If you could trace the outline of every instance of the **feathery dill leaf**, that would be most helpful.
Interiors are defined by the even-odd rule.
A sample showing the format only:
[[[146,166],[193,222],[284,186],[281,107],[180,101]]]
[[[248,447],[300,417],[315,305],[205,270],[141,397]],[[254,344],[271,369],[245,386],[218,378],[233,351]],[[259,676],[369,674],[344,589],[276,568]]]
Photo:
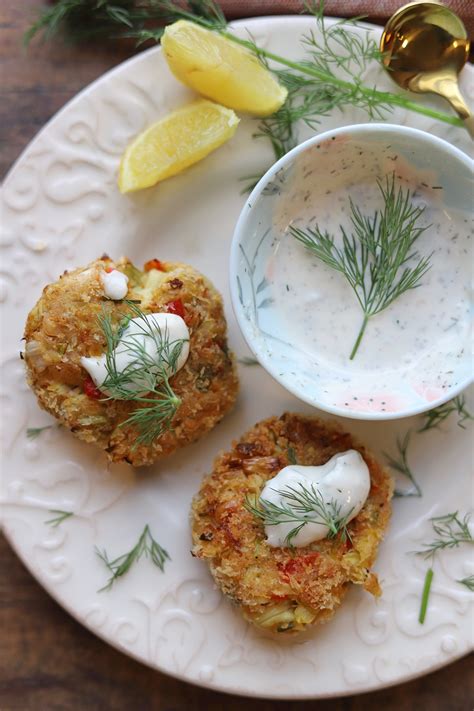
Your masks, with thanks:
[[[181,19],[187,19],[212,29],[223,29],[226,25],[225,17],[218,5],[211,0],[191,0],[181,3],[165,0],[57,0],[52,7],[45,9],[24,35],[24,42],[27,46],[34,36],[41,34],[45,40],[62,33],[70,40],[77,42],[101,38],[105,39],[130,38],[136,39],[138,44],[148,40],[159,42],[166,25]]]
[[[466,399],[464,395],[459,395],[446,403],[430,410],[423,414],[424,422],[422,426],[418,431],[423,432],[439,427],[452,413],[456,413],[458,417],[457,426],[466,429],[464,422],[474,419],[474,417],[466,407]]]
[[[422,556],[426,559],[432,559],[439,552],[445,549],[457,548],[460,544],[474,544],[474,539],[469,526],[471,515],[467,514],[461,519],[459,513],[460,512],[456,511],[442,516],[434,517],[430,519],[433,530],[437,537],[428,543],[423,544],[422,549],[414,552],[418,555]]]
[[[422,491],[408,463],[408,449],[412,432],[408,430],[404,437],[397,437],[396,443],[398,451],[398,459],[384,452],[384,455],[388,463],[391,468],[407,478],[412,483],[413,487],[410,491],[404,491],[396,489],[394,493],[395,497],[422,497]]]
[[[383,207],[372,215],[364,215],[356,204],[350,198],[350,218],[352,229],[350,236],[341,226],[342,243],[340,247],[336,246],[334,237],[326,231],[322,232],[318,225],[314,228],[300,229],[290,224],[289,232],[315,256],[328,266],[341,274],[349,284],[355,295],[364,315],[362,325],[350,355],[351,360],[355,357],[370,318],[381,312],[407,291],[418,287],[422,278],[431,266],[430,256],[420,257],[416,251],[412,251],[413,245],[426,228],[417,225],[425,209],[413,205],[411,192],[395,185],[395,175],[390,179],[387,175],[385,185],[378,181],[378,185],[383,201]],[[409,266],[409,260],[416,262]]]
[[[469,590],[474,593],[474,575],[471,575],[460,580],[455,581],[463,585]]]
[[[153,564],[163,572],[166,560],[170,560],[170,556],[153,537],[148,523],[142,532],[136,545],[129,551],[112,560],[110,560],[105,550],[95,549],[97,555],[105,564],[111,575],[105,586],[100,589],[99,592],[110,589],[116,580],[126,574],[134,564],[140,560],[143,556],[149,557]]]
[[[55,509],[51,509],[49,512],[56,515],[50,519],[45,521],[44,523],[51,526],[55,528],[68,518],[75,516],[73,512]]]
[[[382,119],[395,107],[400,107],[458,127],[464,126],[459,118],[422,105],[408,98],[405,94],[382,91],[373,86],[364,84],[362,77],[371,62],[380,61],[381,55],[368,27],[361,36],[357,18],[324,25],[324,2],[307,2],[303,10],[314,17],[315,31],[303,36],[304,58],[298,62],[261,48],[252,40],[240,38],[228,31],[224,14],[214,0],[189,0],[181,3],[170,0],[57,0],[54,6],[45,11],[25,34],[26,45],[38,33],[48,38],[60,32],[77,41],[100,37],[113,40],[119,37],[133,37],[140,43],[147,40],[159,41],[165,25],[180,19],[185,19],[221,33],[226,38],[248,49],[266,65],[289,90],[289,97],[285,105],[269,119],[261,122],[256,134],[269,138],[277,159],[298,142],[297,124],[302,121],[311,127],[316,126],[320,117],[334,110],[350,105],[364,109],[370,118]]]
[[[27,427],[26,433],[26,437],[31,440],[35,439],[40,436],[41,433],[50,429],[54,426],[51,425],[47,425],[47,426],[28,428]]]
[[[440,516],[431,518],[430,520],[433,530],[437,537],[428,543],[423,544],[422,549],[412,552],[427,560],[431,560],[432,565],[436,555],[443,550],[456,548],[463,544],[474,544],[474,538],[469,527],[470,519],[470,514],[466,514],[462,519],[457,511]],[[426,573],[420,608],[419,619],[420,624],[424,624],[433,575],[433,569],[431,566]],[[474,576],[470,576],[456,581],[472,591],[474,591]]]
[[[312,482],[309,489],[302,485],[296,486],[290,486],[278,491],[284,502],[279,505],[261,498],[253,503],[248,496],[244,505],[246,509],[266,526],[278,525],[284,523],[295,523],[295,527],[285,536],[285,542],[292,548],[292,541],[307,523],[316,523],[327,526],[328,530],[327,538],[334,538],[341,530],[343,541],[349,536],[347,526],[352,510],[345,516],[341,514],[341,506],[333,498],[330,502],[325,501],[320,492]]]
[[[119,425],[122,427],[130,425],[136,427],[139,434],[133,446],[148,445],[172,426],[172,421],[182,401],[175,393],[170,383],[170,378],[176,373],[178,361],[184,344],[182,339],[172,341],[167,328],[159,329],[135,303],[127,302],[132,313],[124,318],[117,329],[114,329],[110,315],[105,311],[98,319],[106,341],[106,364],[107,376],[101,387],[107,394],[108,399],[117,399],[137,402],[137,406],[129,417]],[[116,359],[116,350],[119,343],[122,350],[128,354],[129,362],[125,368],[118,369]],[[134,332],[125,337],[128,326],[134,317]],[[154,346],[153,355],[148,352],[145,342],[151,340]]]

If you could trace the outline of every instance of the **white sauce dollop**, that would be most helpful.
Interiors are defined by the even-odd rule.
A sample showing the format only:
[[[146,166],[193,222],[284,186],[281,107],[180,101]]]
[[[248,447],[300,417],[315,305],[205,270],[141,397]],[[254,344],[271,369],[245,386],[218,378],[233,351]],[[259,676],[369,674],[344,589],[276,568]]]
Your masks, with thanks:
[[[110,272],[102,271],[100,273],[100,279],[103,286],[105,295],[112,300],[120,300],[124,299],[128,291],[128,277],[120,271],[114,269]]]
[[[137,348],[145,349],[148,356],[157,363],[157,374],[159,365],[163,366],[167,375],[171,375],[183,367],[189,355],[189,331],[183,319],[179,315],[164,313],[153,313],[146,316],[147,325],[144,329],[143,317],[138,317],[131,320],[123,332],[115,350],[115,361],[117,372],[122,373],[128,368],[128,373],[133,373],[134,363],[139,370],[142,366],[133,351]],[[81,364],[87,371],[97,387],[107,393],[106,389],[102,387],[107,377],[106,354],[99,357],[81,357]],[[165,340],[169,343],[170,352],[177,343],[182,340],[182,348],[174,371],[164,363],[159,361],[158,345]],[[124,386],[128,391],[139,393],[148,391],[147,382],[137,374],[136,378],[131,377],[131,381]],[[153,332],[155,339],[150,335],[149,330]]]
[[[334,456],[322,466],[310,466],[290,465],[284,468],[274,477],[268,481],[262,491],[260,499],[279,505],[291,506],[291,502],[279,493],[290,488],[298,490],[302,487],[309,491],[312,486],[321,494],[324,503],[329,504],[333,501],[340,509],[340,515],[350,521],[360,512],[368,496],[371,484],[368,466],[358,451],[350,450]],[[308,521],[291,541],[294,547],[304,547],[327,536],[329,529],[325,524]],[[273,547],[288,547],[287,536],[298,524],[293,522],[265,526],[268,544]],[[317,521],[320,517],[315,510],[314,516]]]

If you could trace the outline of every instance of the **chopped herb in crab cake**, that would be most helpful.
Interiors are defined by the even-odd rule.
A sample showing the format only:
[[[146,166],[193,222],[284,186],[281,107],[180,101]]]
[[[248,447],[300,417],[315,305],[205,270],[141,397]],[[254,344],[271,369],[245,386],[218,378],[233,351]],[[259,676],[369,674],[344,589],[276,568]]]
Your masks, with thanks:
[[[279,633],[298,632],[330,619],[340,604],[351,583],[360,585],[376,597],[382,593],[376,574],[370,570],[390,517],[392,490],[391,478],[366,449],[335,424],[293,414],[285,414],[259,422],[226,452],[216,459],[213,472],[205,478],[192,506],[193,554],[209,564],[212,575],[224,594],[240,607],[245,618],[260,628]]]
[[[28,380],[41,405],[79,438],[103,448],[111,461],[126,461],[135,466],[148,465],[202,436],[216,425],[234,404],[238,387],[234,360],[227,347],[226,325],[221,297],[208,279],[188,265],[153,259],[146,263],[142,272],[125,258],[115,262],[105,256],[86,266],[66,273],[55,283],[48,285],[27,318],[24,355]]]

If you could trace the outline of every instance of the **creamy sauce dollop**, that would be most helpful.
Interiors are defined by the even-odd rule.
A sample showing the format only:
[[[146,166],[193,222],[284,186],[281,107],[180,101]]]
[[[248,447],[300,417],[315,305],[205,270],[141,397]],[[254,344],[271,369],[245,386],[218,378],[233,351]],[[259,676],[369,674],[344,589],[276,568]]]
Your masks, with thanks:
[[[132,376],[124,387],[131,392],[139,393],[148,391],[147,382],[137,372],[137,377],[133,377],[133,368],[139,370],[144,367],[134,351],[138,349],[145,350],[147,354],[156,364],[156,375],[163,366],[168,377],[181,369],[185,364],[189,354],[189,331],[183,319],[179,315],[164,313],[146,314],[146,327],[142,316],[131,319],[121,336],[114,353],[117,372],[122,374],[126,369]],[[102,387],[108,374],[105,354],[99,357],[81,357],[81,364],[87,371],[97,387],[107,393],[106,389]],[[174,370],[165,362],[161,361],[158,346],[162,343],[167,342],[167,349],[170,353],[179,341],[183,344]]]
[[[110,272],[102,271],[100,273],[100,278],[104,291],[106,297],[112,300],[120,300],[124,299],[128,291],[128,277],[120,271],[114,269]]]
[[[335,455],[322,466],[290,465],[284,468],[274,477],[268,481],[262,491],[260,499],[278,505],[291,506],[291,502],[280,493],[290,488],[298,491],[302,488],[311,491],[311,485],[319,492],[325,504],[330,505],[332,501],[340,509],[338,514],[349,522],[360,512],[367,498],[370,488],[370,476],[368,467],[358,450],[350,450]],[[291,541],[292,546],[303,547],[326,537],[329,532],[328,526],[319,522],[321,518],[317,511],[307,514],[312,517],[314,513],[314,521],[307,522]],[[264,526],[268,544],[273,547],[288,547],[287,535],[299,524],[293,522]]]

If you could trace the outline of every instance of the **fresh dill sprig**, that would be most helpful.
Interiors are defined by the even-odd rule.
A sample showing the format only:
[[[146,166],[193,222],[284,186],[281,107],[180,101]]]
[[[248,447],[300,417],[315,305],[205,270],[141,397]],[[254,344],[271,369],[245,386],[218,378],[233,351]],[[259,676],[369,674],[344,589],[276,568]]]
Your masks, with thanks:
[[[459,395],[446,403],[430,410],[423,415],[424,419],[424,423],[418,431],[424,432],[434,428],[438,428],[454,411],[458,416],[457,425],[463,429],[467,429],[463,422],[470,420],[474,420],[474,416],[469,411],[466,406],[466,399],[464,395]]]
[[[105,586],[100,589],[99,592],[110,589],[116,580],[124,575],[129,571],[133,564],[139,561],[143,556],[149,557],[153,564],[163,572],[166,560],[170,560],[170,557],[166,550],[161,547],[153,537],[149,526],[147,523],[136,545],[129,551],[112,560],[110,560],[105,550],[95,549],[96,553],[106,566],[111,575]]]
[[[364,314],[362,324],[350,355],[351,360],[355,357],[370,318],[387,308],[404,293],[419,286],[422,278],[431,266],[430,256],[420,257],[412,247],[426,228],[417,225],[425,209],[413,205],[411,192],[395,185],[395,176],[385,179],[385,185],[378,181],[378,185],[383,201],[383,207],[370,216],[363,214],[358,206],[350,199],[350,218],[352,229],[350,236],[341,225],[342,246],[336,246],[334,238],[326,231],[322,232],[319,226],[302,230],[290,224],[289,233],[303,244],[308,250],[325,264],[341,274],[351,287]]]
[[[106,341],[106,364],[107,376],[101,387],[110,399],[133,401],[139,405],[125,421],[120,424],[121,427],[130,425],[136,427],[139,433],[134,446],[149,444],[171,427],[172,421],[182,401],[175,393],[170,383],[170,378],[176,373],[178,361],[184,344],[182,339],[171,341],[168,330],[158,328],[136,304],[127,302],[132,314],[125,316],[118,329],[114,329],[110,315],[105,311],[98,319]],[[127,353],[130,360],[125,368],[118,368],[116,350],[120,341],[121,352]],[[134,318],[134,331],[125,338],[123,337],[133,316]],[[147,347],[151,341],[153,346],[151,355]]]
[[[457,511],[441,516],[435,517],[430,519],[433,530],[437,537],[430,542],[424,544],[421,550],[415,551],[415,554],[419,555],[427,559],[432,559],[439,552],[445,549],[457,548],[460,544],[474,544],[474,539],[469,526],[470,518],[470,514],[466,514],[463,518],[460,518],[459,512]]]
[[[295,451],[293,447],[289,446],[288,445],[287,452],[287,456],[290,463],[291,464],[295,465],[297,464],[297,460]]]
[[[27,428],[26,433],[26,437],[31,440],[35,439],[40,436],[41,433],[52,428],[54,426],[50,425],[45,426],[31,428]]]
[[[292,547],[292,541],[307,523],[316,523],[327,526],[328,530],[327,538],[335,538],[338,533],[342,531],[342,539],[350,538],[347,526],[352,510],[346,515],[341,514],[341,506],[333,499],[326,503],[321,493],[312,483],[308,489],[302,485],[295,487],[290,486],[278,491],[285,503],[277,504],[261,498],[255,504],[247,497],[244,505],[247,511],[252,514],[266,526],[271,526],[286,523],[296,523],[295,527],[285,536],[285,543]]]
[[[408,98],[406,94],[381,91],[370,85],[365,85],[361,78],[371,61],[380,61],[380,54],[367,28],[363,37],[350,28],[357,25],[357,20],[346,20],[326,27],[324,23],[324,2],[307,2],[304,9],[315,18],[317,32],[303,36],[302,41],[306,53],[301,61],[294,61],[259,47],[253,40],[238,37],[227,29],[225,17],[217,4],[212,0],[191,0],[181,3],[170,0],[57,0],[52,8],[47,9],[25,34],[26,44],[38,33],[48,38],[63,30],[68,37],[79,41],[101,36],[113,41],[118,37],[133,37],[138,43],[148,40],[159,41],[165,25],[180,19],[185,19],[221,33],[226,38],[248,49],[269,66],[283,84],[290,88],[288,103],[281,113],[275,114],[276,123],[261,123],[257,133],[268,137],[271,141],[277,158],[297,141],[297,123],[304,120],[310,127],[317,124],[318,118],[337,108],[352,105],[366,110],[370,117],[381,118],[394,107],[400,107],[458,127],[464,126],[459,118],[422,105]]]
[[[470,514],[466,514],[463,518],[460,518],[459,512],[455,511],[441,516],[431,518],[430,520],[433,530],[437,537],[430,542],[423,545],[421,550],[413,551],[416,555],[422,556],[425,560],[430,560],[432,566],[435,557],[439,552],[443,550],[456,548],[463,544],[470,544],[474,543],[474,539],[469,528]],[[431,585],[434,573],[431,566],[426,572],[420,607],[419,620],[420,624],[424,623],[426,615]],[[474,576],[470,576],[456,581],[474,592]]]
[[[373,89],[367,90],[360,77],[372,61],[381,62],[381,53],[370,32],[366,30],[363,35],[353,31],[360,18],[344,19],[329,25],[324,22],[324,2],[307,2],[304,7],[307,13],[314,17],[316,30],[302,36],[301,44],[306,54],[296,68],[276,69],[267,60],[264,53],[255,46],[253,50],[274,74],[278,80],[289,92],[284,105],[274,114],[260,122],[254,137],[267,138],[271,143],[276,161],[299,143],[298,125],[302,122],[315,131],[322,117],[329,115],[331,111],[353,105],[364,108],[371,119],[383,119],[390,107],[384,100],[378,102]]]
[[[386,453],[383,453],[390,467],[402,475],[409,479],[414,488],[407,492],[395,489],[394,496],[397,497],[422,497],[422,491],[408,463],[408,448],[410,443],[411,431],[407,431],[403,438],[397,437],[396,443],[398,451],[398,459]]]
[[[463,585],[469,590],[474,593],[474,575],[471,575],[460,580],[455,581]]]
[[[165,0],[57,0],[52,7],[44,10],[24,35],[24,42],[27,46],[34,36],[42,34],[45,40],[63,31],[67,37],[76,42],[98,38],[112,39],[123,38],[135,38],[138,44],[150,40],[158,42],[163,34],[166,25],[181,19],[186,19],[216,30],[225,28],[226,20],[218,5],[211,0],[191,0],[181,3]]]
[[[73,512],[54,509],[50,509],[50,513],[55,515],[54,517],[44,522],[46,524],[51,526],[55,528],[61,524],[61,523],[75,514]]]

